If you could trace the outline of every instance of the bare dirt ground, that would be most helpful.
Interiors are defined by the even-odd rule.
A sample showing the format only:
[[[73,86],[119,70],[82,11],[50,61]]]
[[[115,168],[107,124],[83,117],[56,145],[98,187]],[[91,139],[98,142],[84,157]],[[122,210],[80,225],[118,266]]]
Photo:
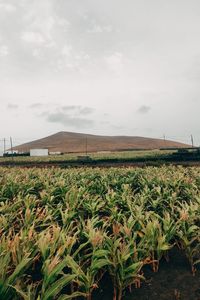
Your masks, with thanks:
[[[47,148],[51,152],[76,153],[83,153],[87,150],[88,152],[109,151],[113,151],[137,149],[150,149],[171,148],[175,147],[182,148],[188,147],[189,145],[177,142],[160,139],[130,136],[102,136],[87,134],[68,132],[59,132],[50,136],[37,140],[21,145],[14,147],[13,150],[17,150],[20,152],[28,152],[32,149],[42,149]]]
[[[183,253],[176,249],[174,249],[170,254],[169,259],[170,257],[169,263],[162,259],[158,273],[153,273],[150,267],[148,267],[144,270],[144,274],[146,279],[142,284],[141,288],[137,289],[133,288],[132,293],[126,292],[123,298],[125,300],[200,300],[200,270],[197,270],[196,274],[197,275],[193,276],[188,262]],[[104,278],[102,283],[100,292],[93,295],[93,300],[112,300],[112,284],[108,278]]]

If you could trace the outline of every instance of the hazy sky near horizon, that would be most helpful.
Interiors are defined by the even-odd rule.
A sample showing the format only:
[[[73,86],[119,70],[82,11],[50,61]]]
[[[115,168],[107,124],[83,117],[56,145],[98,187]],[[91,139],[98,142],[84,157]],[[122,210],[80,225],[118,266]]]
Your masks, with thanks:
[[[1,107],[0,128],[0,140],[12,136],[15,144],[39,138],[61,131],[71,131],[107,135],[125,135],[144,136],[160,138],[165,134],[166,138],[189,142],[193,133],[195,144],[200,145],[200,130],[199,126],[200,98],[200,0],[194,0],[122,0],[0,0],[0,103]]]

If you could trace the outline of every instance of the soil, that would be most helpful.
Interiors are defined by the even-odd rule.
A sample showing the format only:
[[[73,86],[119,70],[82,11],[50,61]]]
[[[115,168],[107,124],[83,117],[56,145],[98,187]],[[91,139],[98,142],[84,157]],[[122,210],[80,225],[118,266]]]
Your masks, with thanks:
[[[186,258],[183,253],[176,249],[174,249],[169,255],[169,262],[163,259],[160,263],[160,265],[158,273],[153,273],[150,267],[147,267],[144,271],[144,273],[146,280],[142,283],[141,288],[137,289],[133,288],[131,293],[127,291],[124,294],[123,300],[200,300],[200,269],[197,270],[195,276],[192,275],[191,269],[189,264]],[[95,292],[93,296],[93,300],[112,300],[113,296],[112,285],[109,278],[104,278],[101,284],[100,292]]]
[[[69,132],[59,132],[50,136],[14,147],[13,150],[17,150],[20,152],[28,152],[32,149],[49,149],[50,152],[73,153],[83,153],[88,152],[111,151],[120,151],[138,149],[149,149],[172,148],[185,148],[190,147],[189,145],[173,141],[170,141],[162,139],[157,139],[141,137],[127,136],[103,136],[86,134]]]

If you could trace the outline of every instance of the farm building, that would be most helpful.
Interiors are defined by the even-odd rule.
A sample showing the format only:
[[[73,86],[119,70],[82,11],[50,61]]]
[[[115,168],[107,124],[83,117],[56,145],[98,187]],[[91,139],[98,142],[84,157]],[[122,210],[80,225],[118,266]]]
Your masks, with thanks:
[[[59,151],[53,151],[48,153],[50,154],[48,155],[59,155],[63,154]]]
[[[31,157],[36,156],[48,156],[49,154],[49,153],[48,149],[30,149],[30,156],[33,156]]]

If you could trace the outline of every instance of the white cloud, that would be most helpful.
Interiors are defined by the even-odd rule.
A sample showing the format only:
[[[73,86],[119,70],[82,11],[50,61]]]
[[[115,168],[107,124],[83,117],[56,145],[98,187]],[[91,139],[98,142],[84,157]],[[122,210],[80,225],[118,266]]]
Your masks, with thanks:
[[[1,47],[0,45],[0,57],[4,57],[8,55],[9,54],[8,47],[6,45],[2,45]]]
[[[22,40],[28,43],[43,44],[45,41],[42,35],[38,32],[30,31],[26,31],[28,32],[24,32],[21,37]]]
[[[58,60],[57,62],[57,66],[58,70],[61,70],[66,68],[72,71],[81,72],[83,72],[83,70],[82,66],[89,63],[90,61],[90,57],[87,53],[83,52],[79,52],[74,50],[71,44],[65,44],[63,48],[61,50],[61,56]]]
[[[68,28],[70,26],[70,22],[67,20],[63,18],[59,18],[58,16],[57,20],[56,20],[58,25],[64,27]]]
[[[113,31],[112,26],[108,25],[107,26],[103,26],[96,24],[94,24],[93,27],[87,30],[88,33],[111,33]]]
[[[123,54],[119,52],[116,52],[111,55],[107,57],[105,57],[105,61],[109,69],[114,72],[118,74],[123,70],[124,63],[123,62]]]
[[[9,3],[0,3],[0,12],[4,12],[11,13],[15,11],[16,11],[16,7],[13,5]]]
[[[32,53],[33,57],[38,58],[42,57],[41,56],[41,50],[37,48],[36,48],[34,49],[33,49]]]
[[[55,59],[51,59],[51,62],[58,60],[59,55],[61,60],[62,58],[70,55],[70,46],[65,45],[66,41],[63,37],[69,29],[70,23],[66,18],[61,16],[57,14],[55,10],[54,1],[48,0],[43,0],[41,1],[28,1],[28,4],[25,5],[25,1],[23,7],[25,8],[26,12],[23,17],[23,22],[25,30],[22,32],[21,39],[25,42],[30,44],[34,44],[35,47],[32,51],[32,57],[37,58],[44,59],[51,54]],[[51,64],[54,65],[54,63]]]
[[[67,57],[71,55],[72,50],[72,46],[70,45],[65,45],[62,49],[62,51],[61,52],[63,56],[67,56]]]
[[[39,44],[44,44],[45,47],[55,47],[56,43],[55,38],[56,38],[57,22],[57,17],[53,9],[53,2],[49,0],[41,0],[43,1],[39,1],[29,2],[29,9],[28,9],[26,14],[23,19],[24,23],[26,24],[27,32],[31,34],[25,36],[25,40],[32,42],[36,42]],[[60,26],[64,26],[64,22],[61,18],[59,25]]]
[[[46,40],[51,40],[52,38],[52,33],[55,23],[55,18],[54,20],[53,16],[46,16],[43,18],[39,16],[31,23],[30,27],[34,30],[38,31],[39,32],[44,36]]]

